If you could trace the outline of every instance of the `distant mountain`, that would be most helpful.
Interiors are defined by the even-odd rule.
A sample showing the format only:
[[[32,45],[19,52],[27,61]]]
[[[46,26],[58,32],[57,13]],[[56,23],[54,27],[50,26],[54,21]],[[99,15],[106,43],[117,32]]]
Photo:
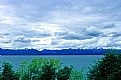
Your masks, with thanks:
[[[121,53],[121,49],[69,49],[55,50],[51,50],[45,49],[41,51],[34,49],[16,49],[18,50],[10,49],[1,49],[0,47],[0,55],[102,55],[109,51],[112,51]]]

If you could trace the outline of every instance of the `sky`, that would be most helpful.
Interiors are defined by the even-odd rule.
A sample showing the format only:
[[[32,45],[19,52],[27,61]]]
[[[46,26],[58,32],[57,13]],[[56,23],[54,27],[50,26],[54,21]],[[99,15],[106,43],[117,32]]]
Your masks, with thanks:
[[[0,48],[9,49],[22,49],[26,48],[43,49],[55,49],[76,48],[121,48],[121,0],[0,0]]]

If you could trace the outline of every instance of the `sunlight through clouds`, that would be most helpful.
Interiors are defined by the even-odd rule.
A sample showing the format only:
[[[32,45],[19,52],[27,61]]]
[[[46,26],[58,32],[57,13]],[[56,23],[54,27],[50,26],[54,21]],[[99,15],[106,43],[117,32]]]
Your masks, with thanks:
[[[97,47],[100,48],[120,48],[121,46],[120,47],[121,41],[120,43],[121,31],[120,29],[121,25],[121,18],[120,20],[121,14],[121,1],[105,0],[73,0],[39,0],[35,1],[31,0],[11,0],[13,1],[7,0],[0,0],[0,40],[0,47],[3,48],[30,48],[43,49],[47,48],[51,49],[76,48],[93,48]]]

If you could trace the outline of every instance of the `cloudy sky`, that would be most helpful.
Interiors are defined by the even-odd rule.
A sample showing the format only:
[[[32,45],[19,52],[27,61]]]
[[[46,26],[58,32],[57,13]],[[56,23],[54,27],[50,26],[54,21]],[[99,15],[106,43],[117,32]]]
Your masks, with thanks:
[[[73,48],[96,48],[94,47],[101,48],[121,48],[121,0],[0,0],[0,46],[1,48],[14,49],[29,48],[40,49],[54,49]]]

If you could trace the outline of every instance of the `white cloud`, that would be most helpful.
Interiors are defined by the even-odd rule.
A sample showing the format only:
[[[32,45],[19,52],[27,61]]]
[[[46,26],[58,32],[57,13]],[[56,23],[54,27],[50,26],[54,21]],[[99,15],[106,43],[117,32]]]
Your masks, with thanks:
[[[10,25],[14,25],[19,23],[20,19],[16,18],[18,17],[5,16],[1,16],[0,19],[0,23]]]
[[[93,7],[85,7],[83,10],[84,13],[88,13],[95,10],[94,9]]]
[[[56,11],[51,11],[49,16],[50,16],[48,20],[53,23],[59,23],[61,26],[61,24],[65,25],[63,24],[68,25],[77,24],[81,23],[79,24],[86,24],[94,22],[98,22],[96,21],[103,19],[103,16],[93,15],[87,15],[89,16],[82,14],[84,13],[80,13],[71,11],[67,12],[69,11],[65,11],[55,10]],[[46,20],[48,18],[47,16]]]
[[[100,37],[97,43],[97,46],[101,47],[105,47],[111,44],[112,40],[111,42],[111,37]]]
[[[41,31],[41,30],[45,31],[54,32],[59,30],[61,29],[57,26],[60,26],[57,24],[45,22],[34,22],[36,23],[31,23],[27,25],[27,27],[31,27],[32,30]]]
[[[37,2],[30,0],[29,2],[25,1],[14,1],[16,0],[10,1],[6,0],[2,0],[0,4],[0,31],[1,29],[0,36],[1,40],[0,41],[0,46],[6,48],[42,48],[40,49],[49,48],[53,49],[56,48],[67,48],[71,47],[74,48],[79,47],[77,48],[96,47],[112,47],[119,46],[120,42],[120,31],[121,33],[120,26],[121,26],[120,15],[121,8],[116,6],[120,4],[116,1],[114,5],[110,5],[113,4],[111,1],[97,1],[93,1],[81,0],[83,1],[78,0],[74,1],[70,0],[63,0],[58,2],[58,1],[53,2],[41,3],[46,1],[42,0]],[[109,5],[103,4],[108,2],[110,3]],[[4,35],[6,33],[9,35]],[[47,7],[50,6],[52,7]]]

